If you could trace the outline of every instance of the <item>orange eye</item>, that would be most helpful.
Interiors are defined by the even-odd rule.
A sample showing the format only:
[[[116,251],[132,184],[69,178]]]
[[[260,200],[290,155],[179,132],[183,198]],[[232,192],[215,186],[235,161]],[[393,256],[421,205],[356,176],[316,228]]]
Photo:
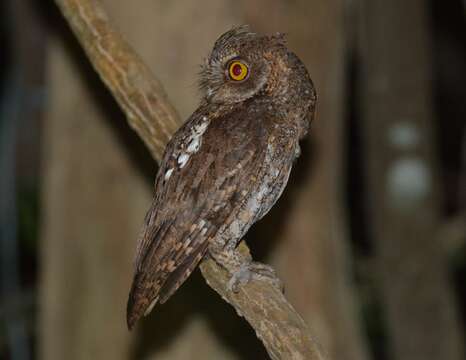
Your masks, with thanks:
[[[231,79],[237,81],[241,81],[245,79],[247,77],[248,73],[248,69],[247,65],[240,61],[236,60],[231,62],[228,69],[229,75]]]

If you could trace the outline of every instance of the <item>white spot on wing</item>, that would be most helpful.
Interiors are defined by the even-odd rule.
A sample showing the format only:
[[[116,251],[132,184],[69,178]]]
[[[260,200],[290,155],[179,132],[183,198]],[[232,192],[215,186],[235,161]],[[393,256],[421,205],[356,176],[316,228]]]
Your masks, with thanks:
[[[209,122],[207,120],[209,119],[205,116],[202,117],[203,122],[194,126],[193,127],[190,135],[186,138],[186,142],[188,145],[185,152],[181,153],[178,157],[177,161],[181,169],[185,166],[189,159],[191,155],[197,152],[200,148],[202,144],[202,137],[208,126]]]
[[[206,116],[203,116],[203,122],[195,126],[194,127],[193,136],[202,136],[205,131],[206,130],[208,125],[207,118]]]
[[[200,142],[198,137],[192,139],[187,148],[187,152],[192,153],[194,153],[198,151],[200,147]]]
[[[180,168],[183,168],[186,164],[188,161],[190,156],[186,153],[183,153],[178,157],[178,161],[177,161],[180,166]]]
[[[174,170],[172,167],[171,169],[170,169],[166,171],[164,179],[167,180],[169,179]]]

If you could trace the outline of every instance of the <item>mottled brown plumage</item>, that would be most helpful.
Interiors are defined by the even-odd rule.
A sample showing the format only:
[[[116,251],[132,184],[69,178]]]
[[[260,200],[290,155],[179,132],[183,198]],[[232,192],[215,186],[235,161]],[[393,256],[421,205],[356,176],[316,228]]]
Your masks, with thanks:
[[[219,253],[232,251],[253,223],[265,215],[280,196],[287,182],[293,161],[299,153],[299,140],[306,134],[313,115],[316,98],[314,87],[301,61],[286,48],[282,35],[264,36],[250,32],[245,26],[225,32],[217,41],[201,72],[201,87],[203,94],[200,106],[177,132],[168,144],[155,181],[155,194],[139,239],[135,267],[135,274],[128,301],[127,320],[130,329],[142,315],[148,313],[157,302],[164,303],[188,277],[208,251],[221,262]],[[240,81],[234,81],[228,67],[234,61],[239,61],[248,68],[247,77]]]

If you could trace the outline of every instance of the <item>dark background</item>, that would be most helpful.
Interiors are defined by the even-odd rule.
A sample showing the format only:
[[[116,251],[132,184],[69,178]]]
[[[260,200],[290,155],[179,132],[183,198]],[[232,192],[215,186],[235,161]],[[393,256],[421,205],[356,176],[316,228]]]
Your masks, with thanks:
[[[464,359],[466,248],[466,103],[465,2],[458,0],[368,1],[177,1],[131,1],[104,1],[110,17],[162,82],[183,119],[194,110],[199,96],[195,87],[197,67],[218,35],[237,24],[248,23],[258,32],[287,32],[290,46],[305,62],[319,93],[318,115],[283,198],[267,218],[253,228],[247,239],[256,258],[274,265],[284,282],[287,296],[305,318],[332,359]],[[155,164],[92,69],[52,1],[10,0],[0,2],[0,359],[41,359],[265,359],[266,355],[250,327],[195,274],[166,305],[160,306],[131,334],[125,329],[124,312],[136,237],[150,198]]]

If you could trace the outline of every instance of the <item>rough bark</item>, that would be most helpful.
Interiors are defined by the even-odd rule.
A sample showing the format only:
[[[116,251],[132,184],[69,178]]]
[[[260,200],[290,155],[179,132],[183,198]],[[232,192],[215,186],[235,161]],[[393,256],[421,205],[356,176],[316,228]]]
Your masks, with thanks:
[[[431,359],[463,359],[461,338],[455,304],[449,282],[444,240],[439,241],[440,217],[439,189],[437,180],[435,158],[435,140],[433,134],[431,71],[431,50],[429,27],[429,2],[421,0],[409,1],[363,1],[361,16],[363,25],[361,33],[362,87],[365,152],[367,164],[369,219],[373,221],[372,235],[375,242],[381,290],[388,330],[389,350],[393,358],[402,360]]]
[[[310,331],[302,318],[289,303],[282,300],[283,294],[274,286],[265,286],[257,281],[251,281],[237,293],[228,291],[227,285],[231,275],[218,266],[213,260],[205,260],[201,266],[202,273],[205,275],[207,283],[219,293],[225,301],[233,305],[240,316],[244,316],[255,330],[258,337],[264,344],[271,359],[323,359],[322,350],[314,338],[308,336]],[[243,241],[238,250],[249,256],[249,250]]]
[[[156,160],[160,160],[166,144],[172,135],[180,125],[180,120],[159,82],[151,73],[149,69],[123,38],[119,32],[113,29],[109,22],[106,12],[98,1],[79,1],[55,0],[60,8],[87,54],[89,59],[102,80],[106,85],[126,115],[129,123],[145,143]]]
[[[174,127],[166,127],[167,120],[174,124],[175,114],[171,109],[152,76],[118,34],[111,27],[99,2],[83,0],[79,1],[68,1],[56,0],[94,66],[123,109],[129,121],[151,150],[155,159],[160,158],[165,143]],[[242,288],[238,296],[230,296],[225,287],[219,286],[214,287],[224,298],[228,297],[231,304],[241,312],[252,325],[262,325],[255,327],[256,332],[265,345],[272,358],[285,358],[289,357],[315,359],[323,358],[303,321],[279,291],[272,292],[268,283],[254,281]],[[85,165],[80,158],[75,165],[78,169],[67,168],[64,173],[59,169],[49,169],[50,174],[49,185],[55,181],[61,182],[58,186],[72,187],[77,188],[81,180],[98,175],[98,171],[92,166],[96,159],[89,159]],[[87,208],[85,214],[78,223],[87,225],[91,218],[85,218],[91,214],[98,231],[89,227],[82,233],[89,241],[108,229],[103,222],[96,224],[94,211],[100,207],[104,207],[107,219],[115,210],[115,204],[111,201],[100,204],[93,209]],[[261,305],[268,314],[278,314],[283,326],[265,325],[255,302],[247,299],[262,299],[265,293],[270,294],[272,302],[262,302]],[[215,263],[202,265],[204,275],[209,282],[222,284],[225,279]],[[50,225],[58,219],[48,217],[50,232],[61,230],[65,233],[70,229],[74,230],[73,234],[79,233],[78,229],[72,229],[74,223],[60,226]],[[48,310],[67,303],[52,298],[56,293],[45,293],[45,304],[52,304]],[[96,351],[104,345],[100,344],[95,347],[80,349],[81,354],[87,355],[86,351]],[[102,316],[94,316],[89,323],[98,326],[110,326],[98,324]],[[57,140],[56,149],[49,147],[49,157],[64,144]],[[103,254],[88,246],[87,249],[96,257]],[[46,229],[45,238],[49,235],[56,240],[60,234],[54,233],[48,234]],[[62,254],[54,256],[55,261],[61,261]],[[81,170],[76,177],[69,176],[77,170]],[[99,280],[95,279],[89,282],[96,286]],[[53,272],[53,265],[49,265],[49,273]],[[75,297],[61,300],[76,301]],[[92,189],[97,190],[92,186],[87,191],[92,194]],[[52,121],[59,117],[51,114]],[[125,340],[119,344],[125,348]],[[94,261],[92,265],[103,266]],[[293,328],[293,337],[288,333]],[[113,189],[107,185],[108,193]],[[88,170],[92,170],[97,174],[91,174]],[[67,106],[64,100],[61,106]],[[50,140],[52,146],[56,140]],[[53,188],[47,188],[53,194]],[[118,260],[112,258],[112,264]],[[47,280],[47,268],[44,273]],[[64,319],[54,318],[59,322]],[[108,180],[104,175],[100,178]],[[51,350],[52,346],[44,347]],[[58,70],[59,64],[54,64]],[[72,342],[77,339],[67,339]],[[120,356],[125,351],[119,351]],[[48,355],[44,350],[43,355]],[[49,312],[49,318],[53,318]]]

